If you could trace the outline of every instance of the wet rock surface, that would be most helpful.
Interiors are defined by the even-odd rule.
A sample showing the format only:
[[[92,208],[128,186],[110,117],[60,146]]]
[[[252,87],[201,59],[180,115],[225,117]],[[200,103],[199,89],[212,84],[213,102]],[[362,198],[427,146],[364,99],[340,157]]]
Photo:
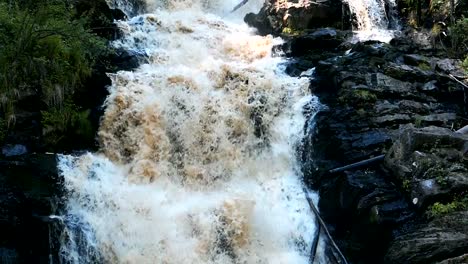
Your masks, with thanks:
[[[467,124],[464,100],[465,93],[462,86],[450,79],[447,75],[461,76],[459,61],[442,57],[439,52],[422,49],[408,40],[396,39],[389,44],[372,41],[353,44],[346,41],[347,33],[328,29],[307,30],[303,35],[290,38],[284,46],[290,61],[286,68],[288,73],[299,77],[314,67],[314,76],[311,80],[311,89],[326,107],[315,117],[315,125],[304,141],[303,168],[306,182],[320,193],[320,210],[339,245],[352,263],[428,263],[456,259],[468,252],[463,241],[468,234],[464,228],[459,229],[442,223],[467,223],[468,219],[464,213],[468,187],[466,183],[467,169],[466,135],[453,132]],[[386,153],[385,162],[338,173],[328,173],[331,169],[374,157]],[[456,204],[453,208],[436,215],[431,211],[436,202],[444,206],[451,203]],[[320,41],[331,41],[328,49],[319,48]],[[453,215],[461,218],[457,222],[442,220]],[[434,249],[438,243],[446,243],[439,250]]]
[[[432,221],[396,238],[391,244],[385,258],[385,263],[434,263],[440,261],[443,263],[466,263],[467,257],[463,256],[468,250],[468,226],[466,221],[468,218],[468,211],[463,211],[459,212],[455,212]]]
[[[0,262],[5,263],[49,263],[51,255],[54,254],[51,250],[52,241],[50,241],[50,224],[47,220],[49,215],[53,213],[59,189],[59,182],[56,167],[56,155],[32,154],[0,159]]]
[[[342,22],[342,0],[336,0],[314,1],[307,0],[303,1],[287,0],[268,0],[258,14],[249,13],[245,18],[245,22],[251,26],[257,28],[259,33],[263,35],[274,33],[278,34],[282,32],[287,33],[291,30],[298,31],[326,26],[333,26],[337,28],[341,28]]]

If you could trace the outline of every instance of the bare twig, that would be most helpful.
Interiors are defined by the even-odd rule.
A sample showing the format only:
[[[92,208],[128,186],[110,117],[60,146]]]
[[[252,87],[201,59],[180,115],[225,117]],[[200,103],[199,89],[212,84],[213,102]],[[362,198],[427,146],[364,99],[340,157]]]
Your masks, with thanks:
[[[343,264],[348,264],[348,263],[345,257],[333,239],[326,226],[325,223],[321,217],[311,198],[310,198],[308,190],[304,187],[303,190],[310,207],[314,213],[321,227],[330,241],[333,247],[338,254],[341,259]]]
[[[459,80],[454,76],[452,74],[448,74],[449,77],[453,80],[461,85],[465,88],[468,89],[468,85]]]

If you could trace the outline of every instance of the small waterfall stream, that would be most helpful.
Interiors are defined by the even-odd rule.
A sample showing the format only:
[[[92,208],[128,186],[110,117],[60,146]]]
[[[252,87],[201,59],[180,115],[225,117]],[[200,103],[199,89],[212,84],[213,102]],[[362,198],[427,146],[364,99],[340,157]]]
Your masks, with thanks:
[[[308,79],[288,77],[281,68],[282,58],[271,55],[272,46],[282,40],[258,36],[241,21],[246,12],[258,10],[263,2],[252,0],[235,14],[228,14],[237,1],[207,0],[148,1],[144,3],[146,12],[119,23],[125,36],[112,45],[145,54],[147,61],[134,71],[123,71],[112,75],[112,85],[99,132],[101,151],[80,156],[61,156],[59,166],[67,194],[64,215],[58,216],[66,227],[61,237],[60,259],[66,263],[279,263],[307,263],[315,227],[314,219],[304,195],[300,170],[296,156],[304,131],[304,106],[313,114],[318,105],[317,99],[308,93]],[[113,2],[114,6],[136,8],[129,1]]]
[[[394,22],[398,20],[394,17],[396,14],[396,0],[344,0],[348,5],[352,15],[356,17],[357,28],[355,29],[357,33],[355,39],[356,41],[377,40],[384,42],[389,42],[393,37],[396,29],[398,31],[398,25]]]

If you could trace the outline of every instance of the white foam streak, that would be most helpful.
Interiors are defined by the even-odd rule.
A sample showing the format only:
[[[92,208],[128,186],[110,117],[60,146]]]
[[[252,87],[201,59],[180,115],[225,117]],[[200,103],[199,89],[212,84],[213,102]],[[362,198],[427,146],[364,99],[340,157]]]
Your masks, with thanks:
[[[216,15],[208,14],[206,10],[225,10],[225,6],[195,7],[187,1],[170,2],[183,8],[177,11],[167,7],[155,7],[150,14],[135,17],[120,24],[126,35],[114,45],[144,54],[149,61],[132,72],[120,72],[111,76],[113,81],[99,133],[102,149],[100,154],[87,154],[80,157],[61,156],[59,167],[65,180],[65,186],[69,193],[67,204],[68,217],[84,236],[77,242],[78,232],[69,226],[67,240],[62,244],[65,260],[75,263],[89,263],[93,258],[112,263],[307,263],[314,226],[313,217],[304,195],[296,157],[296,150],[303,134],[305,118],[302,112],[305,105],[314,100],[308,91],[307,79],[291,78],[279,72],[278,65],[282,60],[271,56],[272,45],[282,40],[255,36],[246,25],[224,20]]]

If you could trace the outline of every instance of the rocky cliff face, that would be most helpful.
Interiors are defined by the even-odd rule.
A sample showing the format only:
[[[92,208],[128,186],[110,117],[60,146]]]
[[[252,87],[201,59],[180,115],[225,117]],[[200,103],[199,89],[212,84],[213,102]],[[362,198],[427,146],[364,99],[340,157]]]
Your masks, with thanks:
[[[459,62],[428,54],[409,44],[402,46],[403,40],[396,40],[391,44],[372,42],[339,45],[336,50],[350,50],[346,54],[324,59],[306,53],[300,58],[311,58],[310,64],[316,66],[316,78],[310,86],[329,108],[317,115],[315,132],[309,136],[304,157],[304,170],[310,183],[321,191],[320,207],[328,222],[335,227],[335,233],[349,258],[359,263],[379,263],[385,261],[390,263],[423,263],[427,261],[439,261],[467,253],[464,243],[459,243],[467,234],[465,230],[453,230],[449,227],[439,231],[431,228],[439,217],[465,210],[467,167],[467,136],[452,131],[467,125],[464,117],[466,113],[463,87],[450,79],[447,74],[460,76]],[[327,173],[329,169],[372,157],[386,153],[384,166],[378,164],[338,174]],[[440,215],[432,212],[434,203],[454,203],[460,204]],[[427,253],[427,248],[443,242],[445,247],[432,255]],[[301,60],[290,65],[290,71],[295,72],[306,63]],[[396,253],[403,244],[412,249]],[[435,230],[429,235],[438,239],[427,239],[428,230]]]

